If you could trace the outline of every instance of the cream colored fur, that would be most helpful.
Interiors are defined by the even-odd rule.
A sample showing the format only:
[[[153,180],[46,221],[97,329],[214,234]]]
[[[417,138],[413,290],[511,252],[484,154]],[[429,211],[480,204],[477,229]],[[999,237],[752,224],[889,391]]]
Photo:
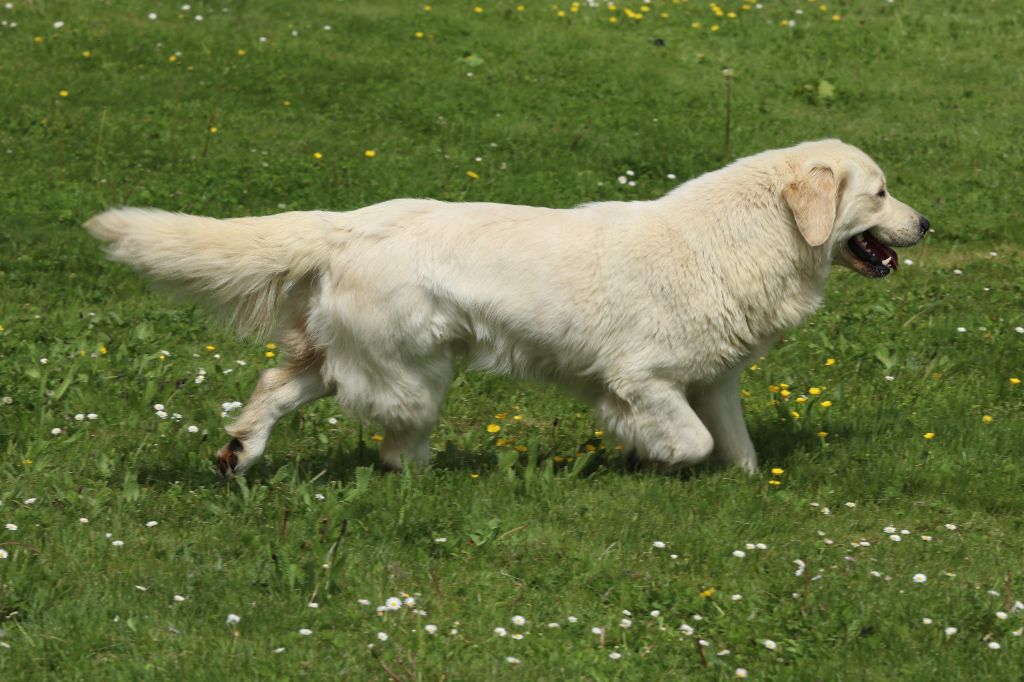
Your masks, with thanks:
[[[600,421],[643,458],[669,464],[693,464],[710,456],[754,471],[757,457],[745,427],[739,397],[739,373],[747,363],[819,307],[832,261],[850,261],[846,239],[867,229],[885,244],[910,245],[923,235],[919,213],[890,197],[876,197],[885,180],[877,165],[860,150],[832,139],[758,154],[692,180],[654,201],[592,203],[571,209],[399,199],[347,212],[296,212],[258,218],[216,220],[147,209],[114,209],[93,218],[85,227],[110,244],[110,256],[156,278],[212,300],[242,329],[267,333],[276,321],[286,329],[293,359],[283,367],[266,371],[240,418],[228,430],[236,438],[220,452],[222,471],[243,472],[261,455],[275,420],[305,402],[332,393],[346,410],[384,425],[381,459],[391,466],[429,461],[429,438],[457,360],[464,357],[472,368],[555,382],[594,405]]]

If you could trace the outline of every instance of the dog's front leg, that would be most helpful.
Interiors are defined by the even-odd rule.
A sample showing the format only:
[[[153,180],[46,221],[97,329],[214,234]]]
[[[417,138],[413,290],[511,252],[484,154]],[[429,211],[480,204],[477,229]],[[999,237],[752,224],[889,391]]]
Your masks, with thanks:
[[[713,459],[728,464],[736,465],[750,473],[757,472],[757,455],[744,419],[739,390],[739,377],[742,370],[741,366],[730,370],[717,378],[714,382],[693,392],[691,398],[696,412],[713,437],[715,446],[712,455]]]

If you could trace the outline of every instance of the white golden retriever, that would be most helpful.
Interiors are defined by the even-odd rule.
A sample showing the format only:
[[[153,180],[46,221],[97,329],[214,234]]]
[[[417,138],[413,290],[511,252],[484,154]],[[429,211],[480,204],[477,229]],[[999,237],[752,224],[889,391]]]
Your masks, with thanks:
[[[643,459],[664,464],[694,464],[710,457],[754,472],[757,456],[744,422],[739,393],[740,369],[821,305],[824,282],[834,261],[869,277],[883,277],[899,267],[893,247],[916,244],[930,228],[920,213],[888,194],[883,172],[863,151],[834,139],[756,154],[689,181],[655,201],[589,203],[572,209],[400,199],[346,212],[315,211],[222,220],[137,208],[112,209],[89,220],[85,228],[109,244],[110,257],[214,304],[244,333],[281,333],[290,358],[281,367],[265,370],[239,418],[227,430],[232,440],[217,452],[218,464],[224,475],[243,473],[261,456],[276,420],[305,403],[332,393],[345,410],[384,425],[381,459],[390,467],[429,462],[429,440],[457,359],[466,358],[469,367],[557,383],[594,406],[598,419]]]

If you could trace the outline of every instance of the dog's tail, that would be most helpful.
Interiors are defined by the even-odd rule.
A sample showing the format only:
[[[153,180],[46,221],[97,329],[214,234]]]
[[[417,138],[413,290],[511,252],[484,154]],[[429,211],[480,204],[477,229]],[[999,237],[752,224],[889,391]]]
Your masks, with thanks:
[[[84,225],[92,235],[108,243],[108,255],[114,260],[125,263],[175,290],[198,298],[223,314],[242,333],[267,335],[272,331],[291,294],[313,282],[327,266],[326,217],[318,212],[297,212],[259,218],[218,219],[168,212],[154,209],[120,208],[109,210],[90,219]]]

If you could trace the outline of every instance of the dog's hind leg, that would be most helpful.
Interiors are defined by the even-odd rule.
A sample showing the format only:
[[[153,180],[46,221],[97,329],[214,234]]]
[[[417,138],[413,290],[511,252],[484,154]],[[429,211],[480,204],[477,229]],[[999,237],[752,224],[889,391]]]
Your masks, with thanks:
[[[274,425],[278,419],[304,404],[327,395],[332,392],[332,387],[325,383],[321,374],[322,358],[314,354],[305,354],[290,361],[282,367],[267,369],[261,375],[257,386],[236,421],[225,429],[233,439],[217,452],[217,463],[222,475],[226,476],[243,473],[262,455]]]
[[[643,460],[668,465],[693,465],[706,459],[714,447],[714,442],[711,434],[688,403],[684,394],[675,384],[659,380],[651,379],[643,382],[632,382],[628,388],[609,391],[597,401],[598,413],[602,420],[617,436],[636,449],[638,456]]]
[[[714,449],[712,457],[720,462],[737,466],[753,474],[757,469],[757,455],[744,419],[740,397],[739,379],[741,368],[735,368],[710,385],[698,388],[693,392],[692,399],[697,413],[714,438]]]

